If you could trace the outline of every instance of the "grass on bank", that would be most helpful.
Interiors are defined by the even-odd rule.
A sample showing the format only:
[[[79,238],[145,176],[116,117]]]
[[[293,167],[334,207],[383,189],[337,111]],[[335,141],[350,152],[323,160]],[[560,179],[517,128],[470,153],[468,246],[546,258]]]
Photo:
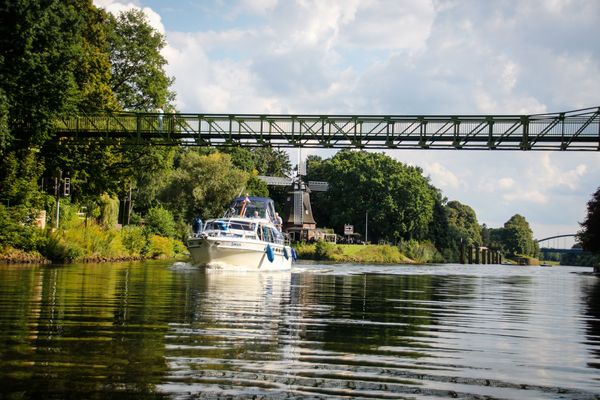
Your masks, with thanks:
[[[0,248],[0,262],[45,262],[50,261],[56,263],[114,261],[167,258],[174,258],[182,255],[186,252],[184,244],[178,240],[157,235],[144,227],[136,226],[128,226],[121,229],[105,228],[90,219],[87,223],[83,221],[71,225],[66,229],[62,229],[53,232],[49,230],[39,230],[38,237],[35,242],[35,248],[27,251],[16,249],[11,246]]]
[[[340,262],[365,263],[407,264],[414,264],[415,261],[401,253],[398,247],[389,245],[359,245],[335,244],[322,241],[315,243],[300,243],[294,246],[298,255],[298,259],[309,259]]]

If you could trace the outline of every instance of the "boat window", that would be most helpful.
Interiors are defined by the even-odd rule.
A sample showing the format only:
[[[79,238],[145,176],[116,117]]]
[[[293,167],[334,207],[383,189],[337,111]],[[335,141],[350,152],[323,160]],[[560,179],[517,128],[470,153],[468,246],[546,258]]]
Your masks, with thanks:
[[[254,231],[254,224],[250,222],[235,221],[231,221],[229,225],[230,229],[239,230],[250,231]]]
[[[261,226],[262,240],[268,242],[273,242],[273,237],[270,229],[269,228],[269,227],[263,225]]]

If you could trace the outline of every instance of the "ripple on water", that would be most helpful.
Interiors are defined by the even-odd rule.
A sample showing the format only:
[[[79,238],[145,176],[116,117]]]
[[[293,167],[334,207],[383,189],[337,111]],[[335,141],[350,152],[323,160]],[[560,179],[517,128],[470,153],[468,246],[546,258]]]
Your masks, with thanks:
[[[566,268],[538,269],[500,266],[340,266],[305,264],[283,274],[203,272],[188,264],[158,262],[58,267],[0,268],[0,398],[115,398],[225,398],[229,397],[302,398],[343,397],[347,398],[600,399],[600,279]]]

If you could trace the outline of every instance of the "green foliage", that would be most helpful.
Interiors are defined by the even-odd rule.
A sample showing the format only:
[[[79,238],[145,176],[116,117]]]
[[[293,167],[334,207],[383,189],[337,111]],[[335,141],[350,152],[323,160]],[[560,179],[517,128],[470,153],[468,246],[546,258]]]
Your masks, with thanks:
[[[77,98],[77,84],[74,74],[75,66],[82,55],[82,30],[85,26],[74,2],[25,0],[17,0],[4,3],[0,11],[0,53],[3,57],[0,73],[0,86],[6,95],[9,108],[8,122],[12,137],[20,141],[12,143],[20,148],[43,144],[50,136],[51,120],[58,114],[71,109]]]
[[[175,252],[174,243],[171,239],[163,237],[156,235],[151,235],[149,238],[148,256],[152,258],[170,258],[175,256]]]
[[[520,254],[528,256],[535,256],[537,251],[536,244],[534,243],[532,231],[527,221],[523,216],[516,214],[509,219],[504,225],[503,236],[503,240],[504,246],[509,254],[512,255]]]
[[[10,246],[28,251],[32,251],[44,245],[45,241],[45,237],[42,230],[33,225],[33,221],[36,216],[29,210],[22,206],[10,207],[10,208],[0,204],[0,248]]]
[[[116,197],[112,197],[107,194],[100,195],[99,204],[100,212],[99,221],[102,226],[106,228],[111,228],[115,227],[118,221],[119,205],[119,201]]]
[[[110,86],[115,94],[121,107],[126,110],[145,111],[155,111],[159,108],[166,108],[174,99],[175,95],[169,88],[174,80],[167,76],[164,68],[167,63],[161,52],[166,43],[163,35],[156,31],[149,23],[142,10],[133,9],[122,13],[116,17],[109,15],[107,26],[111,69]]]
[[[39,189],[38,177],[42,174],[44,163],[40,159],[38,151],[33,149],[22,149],[18,150],[9,151],[0,162],[0,201],[4,204],[11,206],[16,205],[21,205],[27,208],[43,208],[46,197]]]
[[[294,244],[294,248],[299,259],[315,259],[316,248],[316,244],[314,243],[309,243],[302,242]]]
[[[431,242],[421,242],[414,240],[402,240],[398,246],[401,252],[411,259],[420,264],[432,262],[442,262],[443,258],[442,256]]]
[[[315,197],[313,210],[317,221],[321,224],[335,227],[337,231],[341,231],[344,224],[350,223],[354,225],[356,231],[364,232],[366,211],[369,215],[369,238],[373,240],[383,239],[394,242],[402,238],[407,239],[412,238],[421,239],[426,237],[431,223],[437,194],[423,175],[420,169],[402,164],[383,154],[351,151],[340,151],[333,158],[320,162],[316,159],[310,159],[309,180],[324,180],[330,182],[329,191]]]
[[[339,262],[356,263],[373,263],[402,264],[413,263],[413,261],[400,252],[399,247],[388,245],[337,245],[332,243],[321,241],[314,243],[299,243],[294,245],[299,259],[312,259]]]
[[[585,266],[594,267],[600,265],[600,254],[588,253],[582,253],[584,254],[572,253],[567,253],[563,254],[560,258],[560,265],[579,266]]]
[[[175,237],[176,232],[174,219],[170,211],[160,206],[149,209],[148,213],[145,219],[145,225],[149,232],[154,234],[159,235],[170,237]]]
[[[596,253],[600,253],[600,186],[593,195],[591,199],[587,204],[587,213],[585,219],[581,224],[582,229],[578,232],[578,237],[583,249]]]
[[[242,192],[246,185],[248,178],[248,174],[233,167],[229,155],[220,153],[201,155],[193,151],[184,152],[179,162],[179,167],[173,172],[160,196],[164,204],[171,210],[176,211],[175,218],[182,220],[191,221],[195,215],[200,215],[203,220],[220,216],[233,198]]]
[[[146,231],[142,227],[136,226],[125,226],[121,231],[121,241],[124,247],[127,251],[130,256],[136,257],[144,255],[146,253],[148,244]]]
[[[446,206],[450,226],[454,227],[465,245],[481,245],[482,241],[480,228],[477,219],[475,212],[470,206],[461,203],[457,201],[449,201]]]
[[[484,223],[481,228],[483,244],[487,247],[493,250],[497,250],[503,253],[506,253],[504,238],[504,228],[488,228]]]
[[[315,249],[315,258],[318,260],[334,260],[336,256],[342,253],[341,248],[333,243],[320,240],[316,242]]]
[[[260,180],[255,174],[249,176],[248,180],[246,185],[245,192],[249,193],[252,196],[265,197],[269,197],[269,190],[267,185],[264,181]]]
[[[62,237],[60,233],[56,232],[54,233],[50,233],[44,246],[41,250],[42,254],[53,262],[58,263],[71,262],[76,260],[84,254],[84,251],[81,246]]]
[[[253,149],[255,168],[260,175],[283,177],[289,175],[291,171],[291,165],[288,153],[283,150],[275,149],[271,147],[262,147]]]

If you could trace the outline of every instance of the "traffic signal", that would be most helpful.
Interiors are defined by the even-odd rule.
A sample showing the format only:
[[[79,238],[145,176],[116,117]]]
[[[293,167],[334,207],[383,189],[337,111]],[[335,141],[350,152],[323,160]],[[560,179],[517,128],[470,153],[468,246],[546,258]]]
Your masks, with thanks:
[[[70,194],[70,178],[66,177],[68,178],[64,178],[63,195],[65,196],[69,196]]]

